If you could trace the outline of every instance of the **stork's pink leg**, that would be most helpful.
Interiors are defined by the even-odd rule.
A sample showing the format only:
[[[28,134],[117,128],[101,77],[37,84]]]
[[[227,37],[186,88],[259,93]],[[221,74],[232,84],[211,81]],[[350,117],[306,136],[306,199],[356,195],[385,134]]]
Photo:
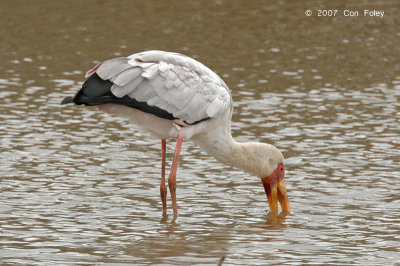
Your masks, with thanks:
[[[168,180],[169,188],[171,196],[174,218],[176,218],[178,213],[176,199],[176,176],[179,158],[181,147],[181,145],[183,141],[183,136],[179,134],[177,138],[176,148],[175,151],[173,163],[171,169]]]
[[[162,159],[161,178],[160,188],[160,192],[163,208],[163,215],[166,215],[167,207],[166,203],[167,189],[165,183],[165,177],[166,159],[166,140],[164,139],[162,139],[161,155]]]

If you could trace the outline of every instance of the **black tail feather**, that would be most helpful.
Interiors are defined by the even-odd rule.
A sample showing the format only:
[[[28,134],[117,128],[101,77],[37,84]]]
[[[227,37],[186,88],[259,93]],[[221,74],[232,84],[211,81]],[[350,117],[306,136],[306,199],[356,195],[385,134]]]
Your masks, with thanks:
[[[89,77],[84,83],[82,86],[82,94],[90,98],[94,98],[108,94],[111,90],[111,88],[113,84],[112,82],[108,80],[104,80],[99,77],[97,73],[95,73]]]
[[[65,98],[61,103],[62,105],[72,103],[79,105],[90,105],[90,106],[103,104],[113,102],[115,102],[114,96],[111,93],[111,88],[113,83],[108,80],[103,80],[95,73],[89,77],[84,83],[78,93],[73,97],[70,96]]]
[[[70,96],[66,97],[62,100],[61,105],[63,105],[67,104],[72,103],[74,102],[74,98]]]

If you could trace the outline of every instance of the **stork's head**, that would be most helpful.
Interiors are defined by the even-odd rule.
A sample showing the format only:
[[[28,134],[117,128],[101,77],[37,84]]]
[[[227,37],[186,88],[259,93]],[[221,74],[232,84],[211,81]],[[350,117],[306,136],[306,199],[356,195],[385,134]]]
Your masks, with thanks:
[[[284,176],[285,170],[283,162],[279,162],[276,167],[271,174],[261,179],[263,185],[268,199],[269,205],[271,211],[278,211],[278,205],[277,203],[279,199],[281,207],[283,211],[290,211],[290,206],[287,193]]]
[[[290,206],[287,193],[284,176],[285,174],[285,168],[283,162],[284,158],[280,151],[272,145],[268,145],[268,151],[264,160],[263,169],[263,173],[258,175],[260,178],[265,190],[269,205],[271,211],[278,211],[278,200],[280,203],[281,207],[283,211],[290,211]]]

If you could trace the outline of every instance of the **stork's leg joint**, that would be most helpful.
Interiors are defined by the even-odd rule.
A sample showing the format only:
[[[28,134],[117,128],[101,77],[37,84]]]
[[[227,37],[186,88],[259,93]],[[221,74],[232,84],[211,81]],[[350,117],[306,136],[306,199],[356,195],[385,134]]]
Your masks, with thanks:
[[[166,204],[167,198],[167,189],[165,183],[163,181],[165,180],[162,180],[160,186],[160,192],[163,208],[163,213],[166,214],[167,208]]]
[[[173,181],[172,178],[169,178],[168,181],[169,189],[171,193],[171,191],[175,192],[177,187],[176,181],[175,177]]]

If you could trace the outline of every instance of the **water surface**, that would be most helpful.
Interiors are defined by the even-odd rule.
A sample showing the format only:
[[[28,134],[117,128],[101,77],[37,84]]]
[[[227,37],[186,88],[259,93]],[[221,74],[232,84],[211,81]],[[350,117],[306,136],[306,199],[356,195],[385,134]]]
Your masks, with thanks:
[[[0,263],[7,264],[52,265],[133,264],[217,264],[222,256],[226,265],[297,264],[393,264],[400,261],[400,155],[400,120],[399,7],[395,1],[354,1],[336,6],[329,1],[278,1],[249,2],[229,1],[191,2],[183,1],[70,1],[66,4],[58,1],[1,1],[1,13],[0,118]],[[220,164],[189,142],[184,142],[178,176],[178,202],[180,215],[175,224],[161,221],[162,208],[159,195],[160,165],[160,141],[119,119],[111,117],[92,108],[58,105],[64,96],[74,95],[83,80],[84,73],[98,61],[151,49],[180,52],[196,58],[217,72],[230,87],[235,102],[232,128],[235,139],[242,141],[263,141],[277,146],[286,158],[286,182],[292,209],[290,215],[270,213],[260,180],[241,171]],[[385,10],[385,17],[306,17],[304,11],[324,8],[363,10],[368,9]],[[175,142],[168,141],[169,167]]]

